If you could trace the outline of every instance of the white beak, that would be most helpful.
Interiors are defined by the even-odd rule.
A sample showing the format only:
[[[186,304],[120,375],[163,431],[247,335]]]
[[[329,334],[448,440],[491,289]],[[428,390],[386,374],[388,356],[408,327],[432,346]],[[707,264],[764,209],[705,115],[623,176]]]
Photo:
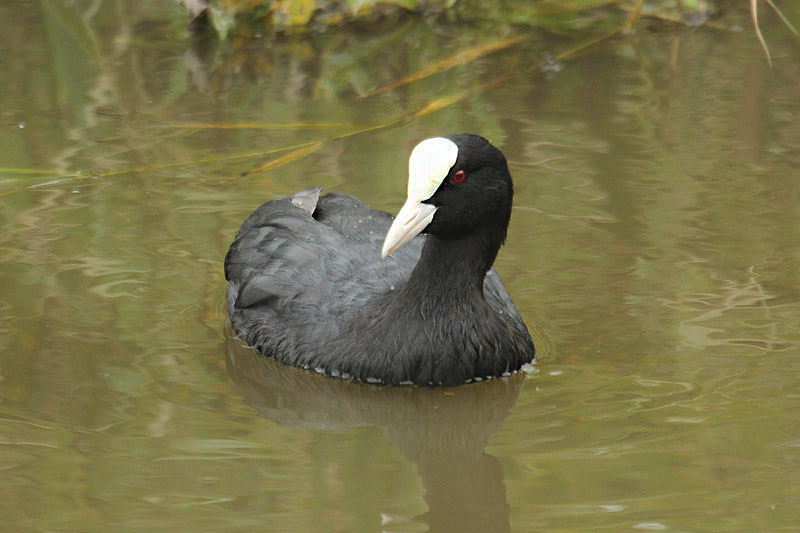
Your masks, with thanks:
[[[387,233],[382,249],[381,254],[383,260],[396,250],[408,242],[414,237],[424,230],[431,222],[437,207],[432,205],[419,202],[411,198],[408,198],[393,222]]]
[[[407,200],[396,217],[387,233],[381,252],[383,260],[425,229],[433,219],[437,207],[422,202],[431,198],[448,174],[449,169],[455,164],[458,156],[458,146],[451,140],[439,136],[421,141],[413,150],[409,159],[409,175]]]

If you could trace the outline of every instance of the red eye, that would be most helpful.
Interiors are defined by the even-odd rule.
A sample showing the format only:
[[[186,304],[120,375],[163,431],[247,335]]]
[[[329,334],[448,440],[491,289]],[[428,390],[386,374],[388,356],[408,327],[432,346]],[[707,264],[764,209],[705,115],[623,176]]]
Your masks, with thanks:
[[[454,174],[452,178],[453,182],[458,183],[459,183],[463,182],[466,176],[465,177],[465,173],[463,170],[459,170]]]

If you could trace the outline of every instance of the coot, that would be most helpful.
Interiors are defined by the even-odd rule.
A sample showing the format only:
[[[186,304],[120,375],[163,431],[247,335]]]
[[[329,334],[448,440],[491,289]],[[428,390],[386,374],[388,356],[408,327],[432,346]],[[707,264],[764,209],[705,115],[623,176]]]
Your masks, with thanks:
[[[414,148],[409,159],[408,199],[396,217],[373,209],[352,196],[337,194],[320,195],[320,188],[302,190],[293,196],[263,204],[243,223],[225,258],[229,318],[238,336],[259,351],[281,362],[343,378],[386,384],[452,385],[510,374],[534,359],[534,346],[526,326],[492,264],[506,236],[514,190],[504,155],[484,138],[470,133],[425,139]]]

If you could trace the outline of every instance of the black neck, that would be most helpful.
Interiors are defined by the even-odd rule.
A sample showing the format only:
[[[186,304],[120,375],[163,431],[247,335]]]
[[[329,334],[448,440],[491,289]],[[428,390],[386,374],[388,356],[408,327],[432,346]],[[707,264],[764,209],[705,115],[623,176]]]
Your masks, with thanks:
[[[504,231],[490,227],[484,227],[461,238],[445,238],[431,234],[427,235],[420,259],[402,291],[401,299],[419,302],[427,301],[439,306],[442,300],[461,301],[477,297],[482,298],[484,280],[487,272],[492,266],[504,237]]]

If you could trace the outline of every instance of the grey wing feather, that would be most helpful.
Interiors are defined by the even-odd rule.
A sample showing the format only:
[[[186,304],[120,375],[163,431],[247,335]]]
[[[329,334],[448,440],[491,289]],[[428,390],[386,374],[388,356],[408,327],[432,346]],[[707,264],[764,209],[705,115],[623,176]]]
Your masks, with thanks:
[[[268,202],[255,211],[243,224],[227,255],[225,263],[226,278],[230,281],[229,303],[240,309],[252,307],[273,307],[291,300],[306,306],[355,300],[365,292],[373,293],[377,290],[390,290],[404,282],[410,274],[409,265],[414,265],[420,254],[423,238],[411,243],[394,258],[380,259],[381,245],[393,217],[387,213],[375,210],[353,197],[339,194],[330,194],[320,197],[320,188],[302,190],[289,198]]]
[[[292,204],[304,210],[309,214],[313,214],[314,210],[316,209],[320,194],[322,190],[322,187],[313,187],[300,191],[292,196],[291,199]]]

